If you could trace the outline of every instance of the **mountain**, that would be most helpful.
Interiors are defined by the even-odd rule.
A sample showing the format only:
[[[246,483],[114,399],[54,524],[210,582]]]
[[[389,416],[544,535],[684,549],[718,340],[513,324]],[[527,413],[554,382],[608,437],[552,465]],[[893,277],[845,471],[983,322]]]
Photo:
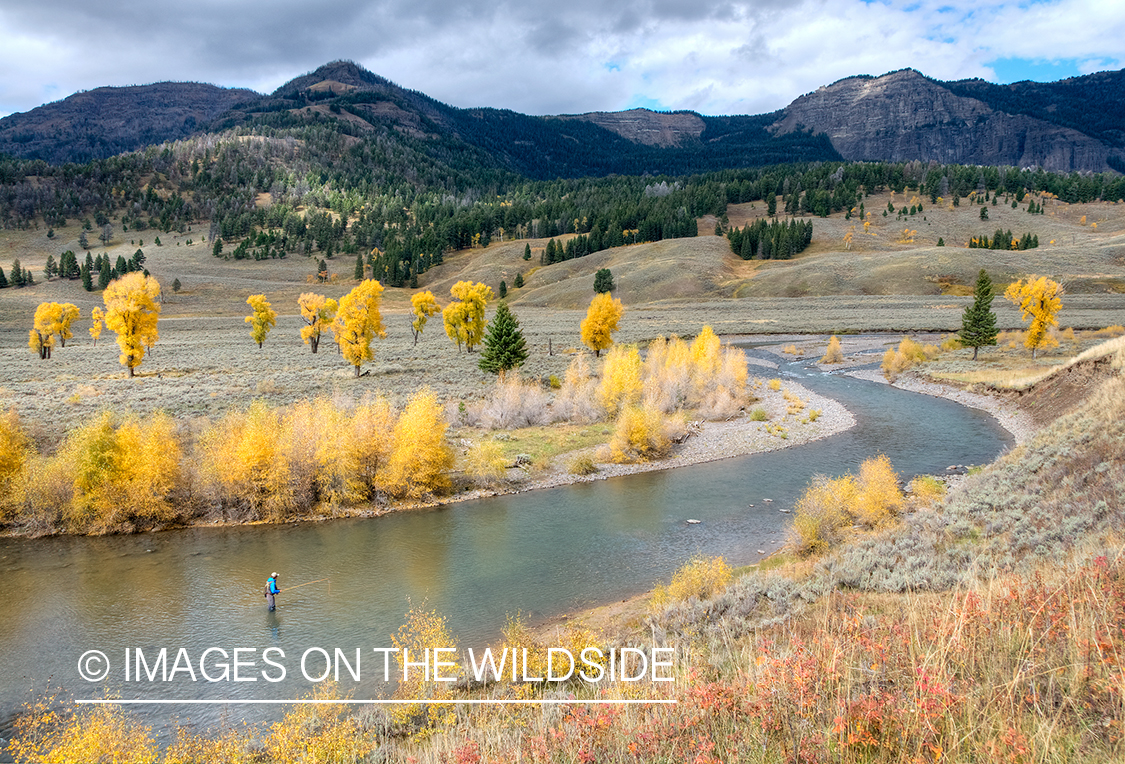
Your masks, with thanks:
[[[878,76],[849,77],[796,99],[786,108],[770,114],[713,117],[690,112],[657,113],[646,109],[539,117],[496,108],[455,108],[378,76],[349,61],[336,61],[296,78],[267,95],[191,83],[169,83],[127,88],[98,88],[0,121],[0,153],[57,163],[85,161],[201,133],[240,127],[252,130],[289,130],[324,125],[342,136],[341,149],[372,138],[400,146],[395,155],[422,162],[457,186],[457,178],[499,172],[540,180],[594,176],[659,174],[680,175],[779,163],[840,160],[922,161],[995,166],[1037,167],[1060,172],[1125,169],[1125,71],[1099,73],[1057,82],[996,85],[979,80],[941,82],[909,69]]]
[[[243,89],[228,89],[206,84],[186,82],[164,82],[148,85],[124,87],[103,87],[74,94],[62,100],[0,119],[0,153],[31,159],[42,159],[51,163],[82,162],[102,158],[188,136],[240,102],[261,98],[258,93]]]
[[[848,160],[935,161],[946,163],[1038,167],[1057,172],[1107,170],[1121,138],[1119,113],[1125,96],[1125,78],[1114,72],[1110,80],[1099,75],[1051,84],[1021,83],[1007,88],[978,81],[941,83],[909,68],[877,77],[850,77],[796,99],[769,128],[776,136],[806,130],[825,133],[842,156]],[[1096,100],[1084,100],[1092,83],[1101,82],[1108,98]]]

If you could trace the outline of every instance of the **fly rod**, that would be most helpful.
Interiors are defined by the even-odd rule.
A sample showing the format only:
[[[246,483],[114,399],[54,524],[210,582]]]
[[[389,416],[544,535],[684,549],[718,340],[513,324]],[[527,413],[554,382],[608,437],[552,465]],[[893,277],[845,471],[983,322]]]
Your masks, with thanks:
[[[289,587],[282,589],[281,592],[286,592],[309,585],[326,581],[329,581],[329,577],[320,579]]]

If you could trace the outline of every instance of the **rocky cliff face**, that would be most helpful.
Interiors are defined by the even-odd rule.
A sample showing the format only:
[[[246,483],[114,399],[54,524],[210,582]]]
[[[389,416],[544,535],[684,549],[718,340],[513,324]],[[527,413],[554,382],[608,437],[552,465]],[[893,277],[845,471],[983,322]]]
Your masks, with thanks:
[[[590,122],[617,134],[634,143],[657,147],[672,147],[682,145],[685,141],[699,138],[705,127],[703,119],[698,115],[690,112],[668,113],[661,113],[639,108],[621,112],[596,112],[577,115],[567,115],[556,118],[565,120],[576,119]]]
[[[851,77],[796,99],[783,112],[783,117],[769,128],[777,135],[803,129],[826,133],[839,153],[848,160],[927,161],[950,163],[1039,167],[1053,171],[1108,171],[1107,158],[1113,151],[1108,145],[1080,132],[1024,115],[1011,115],[992,109],[977,99],[958,96],[939,84],[910,69],[874,78]]]

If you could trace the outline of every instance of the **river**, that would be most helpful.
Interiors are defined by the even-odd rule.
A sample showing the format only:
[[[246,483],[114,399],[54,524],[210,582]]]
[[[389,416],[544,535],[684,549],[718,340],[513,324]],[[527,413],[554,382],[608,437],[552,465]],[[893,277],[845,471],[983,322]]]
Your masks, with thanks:
[[[815,369],[798,362],[782,362],[777,374],[840,401],[856,416],[857,426],[836,436],[775,452],[373,518],[288,525],[189,529],[130,536],[0,540],[0,577],[4,594],[0,624],[0,736],[7,737],[20,706],[49,686],[76,698],[100,697],[107,691],[124,698],[199,699],[289,698],[307,694],[313,686],[300,676],[299,657],[311,646],[353,655],[357,648],[388,647],[412,602],[445,614],[461,648],[487,645],[512,612],[537,620],[587,606],[619,600],[652,587],[695,554],[723,555],[734,564],[750,563],[784,543],[790,507],[815,474],[841,475],[876,453],[886,453],[901,476],[943,472],[948,465],[988,463],[1012,441],[988,414],[947,401]],[[173,682],[124,680],[125,648],[140,648],[150,657],[165,646],[171,659],[181,647],[196,664],[207,648],[253,648],[242,655],[257,665],[242,672],[258,682],[192,682],[182,671]],[[278,706],[140,706],[135,709],[161,732],[177,717],[202,724],[278,717]],[[104,652],[113,667],[106,682],[85,682],[78,674],[79,656],[94,649]],[[281,595],[277,612],[267,613],[261,593],[266,576],[280,571],[282,587],[328,578]],[[289,674],[283,682],[263,681],[261,652],[270,647],[283,649]],[[360,684],[345,676],[340,688],[359,698],[378,696],[380,688],[367,669]]]

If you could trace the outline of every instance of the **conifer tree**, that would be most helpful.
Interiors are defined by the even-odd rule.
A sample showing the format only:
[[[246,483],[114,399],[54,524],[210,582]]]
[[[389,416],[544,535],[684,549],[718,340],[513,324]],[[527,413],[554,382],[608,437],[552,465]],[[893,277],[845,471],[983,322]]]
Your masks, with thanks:
[[[522,274],[517,274],[514,281],[514,288],[522,288],[524,285],[524,280]]]
[[[80,271],[83,287],[88,292],[93,290],[93,284],[92,275],[88,264],[82,264]]]
[[[2,268],[0,268],[0,288],[7,288],[9,285],[8,281],[3,272]]]
[[[101,256],[101,263],[99,271],[98,284],[98,288],[102,290],[106,289],[113,279],[113,273],[108,256]]]
[[[962,327],[959,333],[959,338],[963,346],[974,348],[973,360],[976,360],[979,348],[985,346],[996,345],[997,330],[996,325],[996,317],[991,308],[994,292],[991,281],[985,270],[981,268],[974,289],[974,301],[963,313]]]
[[[363,281],[365,274],[365,266],[362,254],[358,254],[357,257],[355,267],[354,278],[358,281]]]
[[[508,308],[505,302],[500,302],[495,315],[488,325],[488,329],[483,341],[484,348],[478,366],[483,371],[499,375],[502,381],[507,370],[522,366],[528,355],[525,341],[517,320]]]
[[[502,280],[499,287],[498,291],[498,295],[500,299],[506,298],[507,294],[507,286],[506,281]]]
[[[528,244],[525,244],[525,248],[523,258],[525,261],[529,261],[531,257],[531,250],[529,242]]]
[[[602,268],[595,273],[594,282],[594,290],[597,294],[612,292],[615,288],[615,286],[610,268]]]

